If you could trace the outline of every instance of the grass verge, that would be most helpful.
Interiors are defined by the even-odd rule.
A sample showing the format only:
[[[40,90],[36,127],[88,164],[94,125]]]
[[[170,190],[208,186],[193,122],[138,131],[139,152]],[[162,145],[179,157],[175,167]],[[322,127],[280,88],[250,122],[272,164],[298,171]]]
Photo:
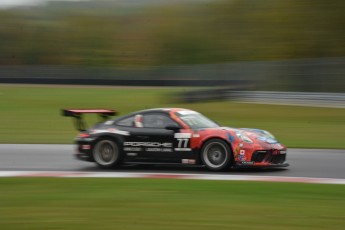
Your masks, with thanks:
[[[345,148],[345,143],[343,139],[345,127],[345,109],[292,106],[268,105],[237,103],[227,101],[186,104],[174,102],[168,98],[174,94],[188,89],[182,88],[159,88],[117,87],[108,88],[90,87],[30,86],[0,85],[0,143],[71,143],[76,133],[69,118],[60,116],[60,108],[110,108],[117,109],[122,115],[137,110],[156,107],[183,107],[196,110],[226,126],[237,127],[249,127],[265,129],[275,134],[278,139],[289,147],[324,148]],[[96,117],[90,116],[89,123],[96,122]]]
[[[203,181],[160,179],[123,179],[49,178],[1,178],[0,183],[0,229],[84,229],[127,229],[156,230],[169,229],[284,229],[343,229],[345,225],[345,186],[334,185],[280,183],[215,181]]]

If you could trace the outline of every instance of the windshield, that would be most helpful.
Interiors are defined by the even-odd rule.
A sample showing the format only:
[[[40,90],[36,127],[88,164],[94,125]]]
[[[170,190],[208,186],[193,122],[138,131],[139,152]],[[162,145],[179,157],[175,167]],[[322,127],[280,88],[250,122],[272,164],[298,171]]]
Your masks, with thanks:
[[[179,111],[175,113],[178,117],[192,129],[215,128],[220,126],[214,122],[201,114],[194,111],[186,110],[182,110],[184,111]]]

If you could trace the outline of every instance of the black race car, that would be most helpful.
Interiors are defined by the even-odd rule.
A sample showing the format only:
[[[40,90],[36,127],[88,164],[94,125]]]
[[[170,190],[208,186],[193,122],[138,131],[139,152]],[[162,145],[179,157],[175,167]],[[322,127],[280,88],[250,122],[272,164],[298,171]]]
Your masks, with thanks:
[[[191,110],[178,108],[158,108],[139,111],[114,119],[107,120],[109,116],[117,115],[115,111],[103,109],[63,109],[63,115],[75,118],[76,126],[80,132],[76,139],[77,149],[76,157],[81,160],[96,162],[102,168],[112,168],[124,163],[180,164],[205,165],[208,169],[216,171],[235,166],[242,167],[284,167],[288,166],[286,159],[287,148],[278,142],[272,134],[264,130],[255,129],[223,127],[199,113]],[[82,116],[87,113],[98,113],[104,120],[87,130]]]

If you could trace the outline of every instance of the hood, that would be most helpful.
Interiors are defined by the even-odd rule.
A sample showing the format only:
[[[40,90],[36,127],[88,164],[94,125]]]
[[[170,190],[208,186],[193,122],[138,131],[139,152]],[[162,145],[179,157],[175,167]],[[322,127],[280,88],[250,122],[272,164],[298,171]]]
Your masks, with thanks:
[[[239,130],[243,132],[244,132],[244,134],[257,140],[262,141],[269,144],[275,144],[280,142],[269,132],[265,130],[249,128],[240,128]]]
[[[233,132],[239,137],[240,137],[245,140],[247,136],[250,140],[256,141],[260,141],[269,144],[276,144],[280,142],[269,132],[265,130],[250,128],[235,128],[223,127],[224,130],[228,130]]]

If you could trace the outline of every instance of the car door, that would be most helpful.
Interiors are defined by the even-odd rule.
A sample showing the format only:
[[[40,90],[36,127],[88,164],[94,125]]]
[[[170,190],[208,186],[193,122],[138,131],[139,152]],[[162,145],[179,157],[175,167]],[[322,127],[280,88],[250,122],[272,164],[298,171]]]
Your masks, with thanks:
[[[163,112],[151,112],[149,113],[143,114],[143,127],[141,128],[144,132],[147,139],[144,149],[144,154],[148,161],[159,163],[181,163],[181,158],[179,154],[175,150],[177,144],[177,140],[175,136],[176,131],[167,129],[166,127],[171,126],[180,126],[168,116],[170,115]]]
[[[143,129],[141,120],[143,115],[139,114],[135,114],[130,116],[129,116],[119,120],[116,123],[116,127],[122,130],[127,131],[129,135],[123,136],[124,139],[122,145],[122,150],[124,154],[124,162],[143,162],[147,161],[145,154],[145,146],[148,142],[148,138],[147,131]]]
[[[191,154],[190,143],[191,133],[181,133],[178,127],[181,126],[172,119],[171,119],[169,115],[163,112],[147,112],[143,114],[136,114],[117,121],[116,125],[121,129],[129,132],[129,135],[124,137],[123,148],[125,162],[167,163],[183,163],[183,159],[194,158]],[[166,128],[170,126],[175,128],[171,129]]]

